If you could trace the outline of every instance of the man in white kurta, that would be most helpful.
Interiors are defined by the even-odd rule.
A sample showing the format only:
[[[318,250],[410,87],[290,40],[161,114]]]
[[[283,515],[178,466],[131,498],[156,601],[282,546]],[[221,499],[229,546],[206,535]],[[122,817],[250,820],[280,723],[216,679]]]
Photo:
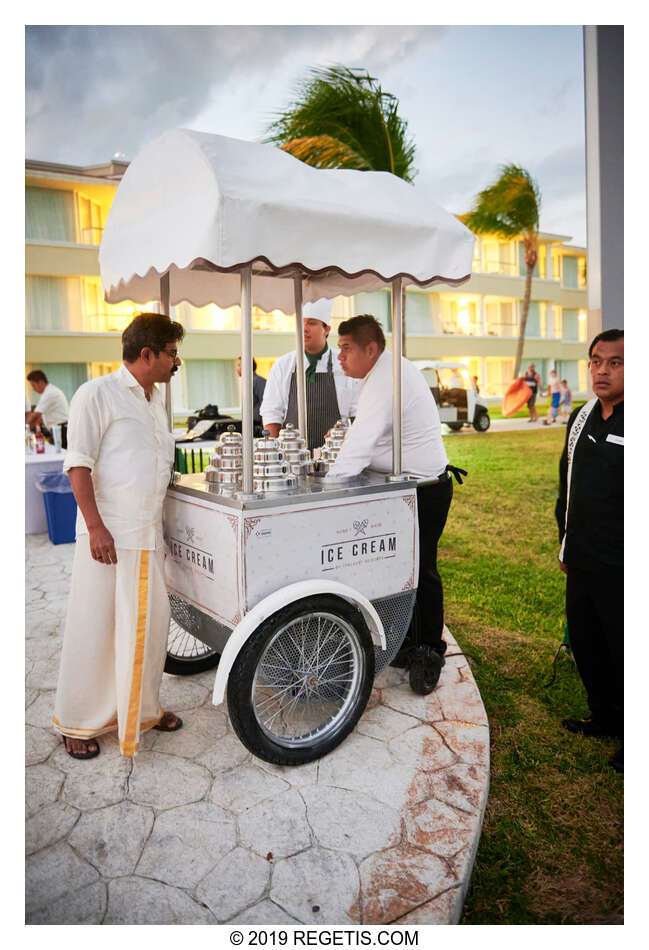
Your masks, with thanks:
[[[173,466],[174,440],[168,429],[164,401],[155,383],[168,382],[180,364],[176,348],[184,329],[161,314],[140,314],[122,334],[124,362],[117,372],[89,381],[78,389],[71,402],[65,465],[78,503],[76,547],[53,724],[66,739],[66,750],[75,757],[92,758],[100,748],[93,738],[116,729],[122,754],[131,757],[137,753],[141,732],[155,726],[169,732],[180,727],[181,720],[159,708],[158,695],[165,660],[169,622],[169,607],[163,573],[162,507]]]

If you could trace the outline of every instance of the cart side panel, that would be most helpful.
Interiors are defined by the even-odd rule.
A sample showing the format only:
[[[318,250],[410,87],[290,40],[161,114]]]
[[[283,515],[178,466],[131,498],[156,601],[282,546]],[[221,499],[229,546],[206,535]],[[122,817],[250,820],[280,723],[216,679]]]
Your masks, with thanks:
[[[315,501],[300,507],[246,511],[244,516],[243,583],[244,611],[248,610],[270,593],[289,584],[303,580],[335,580],[351,586],[371,600],[416,588],[418,577],[418,544],[416,492],[414,488],[403,491],[362,496],[355,500]]]
[[[229,626],[234,626],[241,620],[240,601],[241,576],[239,548],[241,513],[230,509],[224,510],[212,504],[206,504],[197,499],[168,491],[164,507],[164,523],[166,550],[165,565],[165,577],[168,589]]]

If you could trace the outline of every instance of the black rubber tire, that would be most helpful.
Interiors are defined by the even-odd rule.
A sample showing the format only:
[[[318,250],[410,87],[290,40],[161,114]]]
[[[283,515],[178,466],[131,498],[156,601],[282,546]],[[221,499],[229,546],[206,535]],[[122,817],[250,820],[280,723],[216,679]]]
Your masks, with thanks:
[[[227,689],[228,709],[231,723],[240,740],[252,754],[272,764],[287,765],[300,765],[321,758],[340,744],[353,729],[365,709],[373,685],[375,665],[375,654],[372,638],[360,611],[348,602],[333,595],[324,594],[305,598],[286,606],[264,621],[242,647],[230,671]],[[297,748],[291,748],[272,740],[262,729],[257,720],[252,704],[252,688],[257,667],[267,645],[280,626],[298,618],[319,611],[337,615],[354,628],[363,659],[362,682],[355,702],[335,732],[325,738]]]
[[[456,432],[460,431],[463,427],[464,423],[462,422],[447,422],[446,424],[452,431]]]
[[[442,668],[445,664],[445,658],[429,647],[418,647],[412,659],[409,671],[409,683],[412,691],[420,695],[428,695],[434,690],[439,680]]]
[[[216,651],[211,649],[206,645],[204,653],[197,657],[185,656],[168,651],[166,657],[164,668],[164,672],[174,675],[185,676],[194,675],[214,668],[218,665],[220,658],[220,654]],[[182,630],[186,629],[172,619],[170,622],[170,632],[174,623]],[[188,630],[187,632],[191,637],[192,635]]]
[[[485,432],[489,429],[490,425],[490,418],[487,412],[481,412],[474,417],[473,425],[477,432]]]

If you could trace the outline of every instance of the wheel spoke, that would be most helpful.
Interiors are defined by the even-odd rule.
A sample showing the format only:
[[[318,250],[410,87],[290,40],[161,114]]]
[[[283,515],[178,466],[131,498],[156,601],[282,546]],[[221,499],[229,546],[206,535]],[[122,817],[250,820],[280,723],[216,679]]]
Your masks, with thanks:
[[[262,730],[275,741],[288,747],[297,746],[320,740],[341,728],[354,707],[363,684],[365,661],[358,633],[347,619],[326,611],[303,614],[287,623],[273,635],[259,659],[254,677],[251,696],[254,714]]]

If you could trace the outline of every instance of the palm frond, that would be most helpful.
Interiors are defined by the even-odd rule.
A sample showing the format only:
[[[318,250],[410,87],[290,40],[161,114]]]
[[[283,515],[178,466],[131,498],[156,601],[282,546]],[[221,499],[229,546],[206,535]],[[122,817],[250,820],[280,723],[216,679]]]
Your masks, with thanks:
[[[501,166],[499,178],[491,185],[480,192],[477,196],[471,211],[462,216],[463,223],[476,233],[490,233],[507,238],[522,236],[535,243],[539,227],[541,196],[537,183],[525,169],[513,164]]]
[[[283,143],[280,147],[305,163],[320,168],[346,168],[362,170],[367,170],[367,163],[363,156],[342,141],[329,135],[296,138]]]
[[[269,126],[265,140],[283,147],[292,142],[312,139],[316,145],[312,151],[304,144],[297,147],[303,160],[318,167],[335,167],[332,139],[338,143],[342,167],[389,171],[411,182],[416,172],[413,166],[415,145],[407,130],[407,122],[398,115],[398,100],[392,95],[383,91],[377,80],[364,70],[335,65],[326,69],[313,69],[297,88],[295,101],[282,111]],[[295,154],[292,145],[288,150]]]

